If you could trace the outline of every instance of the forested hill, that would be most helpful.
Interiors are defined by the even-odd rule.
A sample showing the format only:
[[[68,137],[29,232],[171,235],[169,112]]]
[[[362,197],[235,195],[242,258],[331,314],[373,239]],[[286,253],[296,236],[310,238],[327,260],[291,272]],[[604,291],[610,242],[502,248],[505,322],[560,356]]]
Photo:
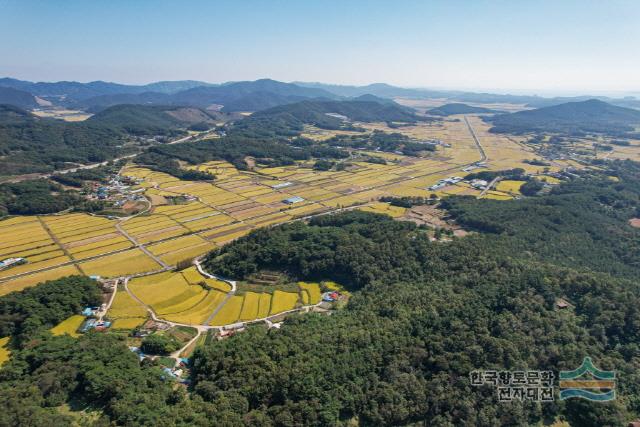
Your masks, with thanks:
[[[640,166],[634,163],[616,163],[613,173],[621,177],[622,185],[595,177],[585,178],[533,201],[502,202],[503,215],[490,221],[505,227],[445,244],[431,244],[416,226],[356,212],[315,218],[307,225],[299,223],[258,231],[212,254],[206,265],[211,270],[241,278],[261,269],[282,271],[299,280],[337,280],[356,292],[346,311],[326,319],[309,316],[288,323],[284,332],[271,335],[257,329],[234,340],[200,350],[195,357],[195,392],[209,400],[219,393],[244,396],[252,416],[306,425],[347,423],[354,420],[373,425],[404,425],[421,422],[430,425],[518,425],[524,420],[531,424],[561,416],[576,426],[621,425],[639,415],[640,378],[633,365],[640,334],[634,324],[640,320],[640,285],[635,281],[640,273],[637,253],[640,231],[630,228],[626,220],[639,212]],[[607,405],[571,400],[559,405],[506,405],[496,402],[495,390],[470,388],[467,375],[473,369],[573,369],[586,354],[601,365],[618,371],[620,400]],[[460,219],[465,212],[469,221],[487,207],[482,200],[463,199],[455,208]],[[555,304],[561,298],[571,302],[571,308],[563,312]],[[487,220],[498,210],[497,206],[481,218]],[[544,207],[532,211],[534,201]],[[614,266],[605,266],[619,255]]]
[[[587,101],[577,102],[571,102],[553,106],[507,114],[498,115],[485,119],[493,123],[492,132],[518,133],[536,132],[559,133],[577,135],[588,133],[603,133],[613,135],[623,135],[634,130],[640,123],[640,111],[623,107],[615,106],[599,100],[592,99]]]
[[[568,267],[589,269],[631,279],[640,277],[640,230],[629,226],[627,222],[631,218],[640,216],[640,164],[628,161],[611,164],[611,172],[622,180],[615,184],[609,177],[595,176],[586,180],[579,179],[555,188],[550,195],[540,198],[527,198],[515,203],[500,203],[490,200],[479,200],[463,197],[445,199],[443,205],[457,222],[469,229],[487,234],[482,239],[499,241],[495,251],[504,250],[500,255],[523,254],[527,257]]]
[[[0,175],[14,175],[37,172],[49,172],[53,170],[69,167],[69,164],[102,162],[130,152],[134,147],[123,147],[124,141],[133,137],[143,136],[154,137],[160,135],[166,137],[183,135],[190,122],[181,118],[180,114],[173,114],[177,107],[152,107],[136,105],[115,106],[100,113],[83,122],[66,122],[61,120],[37,117],[14,106],[0,105]],[[209,117],[203,111],[201,117]]]
[[[94,128],[81,123],[70,123],[52,119],[44,119],[38,118],[23,110],[10,106],[0,106],[0,169],[3,175],[12,175],[36,172],[45,172],[65,167],[65,162],[96,162],[103,161],[115,156],[121,150],[117,147],[122,143],[119,134],[112,130],[100,127]]]
[[[305,124],[327,129],[352,129],[351,121],[372,122],[380,121],[387,122],[414,122],[426,119],[415,114],[410,110],[394,102],[372,100],[367,100],[332,101],[328,100],[308,100],[296,103],[284,105],[257,112],[236,124],[235,131],[248,136],[260,136],[267,137],[296,135],[302,131]]]
[[[35,97],[31,94],[27,92],[11,88],[5,87],[0,87],[0,104],[8,104],[19,107],[19,108],[28,109],[34,108],[38,106]]]
[[[468,114],[491,113],[495,113],[498,111],[483,107],[471,106],[466,104],[460,103],[450,103],[428,110],[427,113],[433,115],[442,116],[446,116],[458,114]]]
[[[73,421],[62,409],[71,402],[98,409],[96,425],[214,425],[279,426],[418,425],[449,426],[542,425],[565,419],[571,426],[619,426],[640,417],[640,374],[636,366],[640,339],[640,290],[637,257],[620,258],[614,268],[605,269],[598,257],[638,252],[638,230],[631,229],[626,220],[639,213],[640,165],[616,161],[606,173],[619,177],[620,183],[588,175],[535,200],[544,208],[526,215],[532,208],[525,199],[501,202],[505,213],[497,219],[482,216],[484,201],[464,199],[448,206],[457,217],[480,232],[448,243],[431,242],[427,233],[414,225],[371,213],[346,212],[258,230],[210,254],[205,268],[240,279],[260,269],[279,270],[294,280],[336,279],[353,292],[347,306],[329,316],[309,313],[288,318],[279,331],[256,326],[234,337],[202,346],[191,359],[191,383],[188,393],[163,380],[155,363],[140,363],[116,334],[89,334],[81,338],[51,337],[37,327],[12,348],[12,359],[0,371],[0,425],[18,425],[27,413],[50,425],[71,425]],[[588,355],[600,369],[616,371],[616,401],[604,403],[573,399],[542,404],[498,402],[495,387],[470,385],[469,373],[474,370],[575,370]],[[571,245],[589,247],[592,238],[600,248],[592,255],[585,251],[566,252]],[[3,314],[22,313],[23,302],[7,304]],[[613,236],[609,240],[594,232],[599,227]],[[560,297],[571,304],[567,309],[556,306]],[[553,254],[556,250],[575,261],[570,263]]]
[[[86,122],[87,125],[97,126],[112,129],[131,134],[138,135],[178,135],[177,129],[185,127],[192,122],[185,120],[181,120],[179,115],[172,113],[183,109],[178,107],[160,106],[126,105],[117,105],[106,109],[89,118]],[[201,119],[211,118],[205,111],[195,109]]]

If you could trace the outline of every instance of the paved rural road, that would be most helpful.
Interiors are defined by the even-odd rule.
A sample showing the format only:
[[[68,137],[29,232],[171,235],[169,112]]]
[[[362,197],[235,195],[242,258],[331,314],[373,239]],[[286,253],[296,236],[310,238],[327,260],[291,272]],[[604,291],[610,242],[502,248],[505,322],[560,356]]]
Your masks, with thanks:
[[[473,128],[468,120],[467,116],[465,114],[464,119],[469,131],[473,138],[477,147],[481,154],[481,160],[479,161],[483,162],[487,160],[488,158]]]
[[[148,205],[146,209],[132,216],[127,217],[119,221],[115,224],[115,228],[124,236],[137,247],[141,249],[144,253],[154,260],[165,269],[169,269],[171,267],[168,265],[158,257],[153,254],[146,248],[144,244],[138,242],[134,237],[129,234],[122,228],[122,224],[127,221],[138,216],[143,214],[147,212],[151,209],[151,203],[147,200]]]
[[[101,322],[108,311],[111,307],[115,298],[118,288],[119,285],[121,281],[122,280],[125,285],[127,284],[128,278],[123,278],[125,279],[115,279],[113,291],[104,311],[100,312],[100,314],[98,320]]]
[[[480,194],[478,197],[479,198],[483,197],[486,193],[492,189],[492,187],[502,178],[499,176],[493,179]]]

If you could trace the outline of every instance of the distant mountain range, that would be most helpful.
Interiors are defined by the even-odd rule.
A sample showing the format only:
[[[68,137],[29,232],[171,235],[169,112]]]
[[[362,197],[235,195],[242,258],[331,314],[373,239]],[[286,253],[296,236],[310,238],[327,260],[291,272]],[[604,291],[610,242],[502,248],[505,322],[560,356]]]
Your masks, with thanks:
[[[199,108],[222,109],[229,112],[238,111],[256,111],[306,99],[317,98],[335,99],[339,96],[321,89],[309,88],[267,79],[248,82],[237,82],[218,85],[213,85],[202,82],[192,81],[160,82],[141,86],[125,85],[103,82],[79,83],[75,82],[35,83],[6,78],[0,80],[0,87],[27,92],[62,106],[94,112],[119,104],[166,105],[195,106]],[[24,102],[22,106],[27,106]]]
[[[137,94],[147,92],[152,92],[170,94],[197,87],[213,85],[204,82],[185,80],[187,81],[175,81],[157,82],[144,85],[129,85],[100,81],[84,83],[66,81],[56,82],[32,82],[19,80],[11,78],[0,78],[0,86],[21,90],[46,99],[56,100],[75,101],[87,99],[95,96],[121,94]]]
[[[537,108],[570,102],[583,101],[595,98],[615,105],[640,109],[640,99],[632,97],[616,98],[587,96],[546,98],[537,96],[483,93],[398,87],[382,83],[360,86],[336,85],[304,82],[285,83],[269,79],[212,84],[200,81],[166,81],[140,85],[128,85],[99,81],[86,83],[72,82],[32,82],[0,77],[0,87],[5,92],[7,88],[33,95],[34,100],[16,92],[0,93],[0,102],[31,109],[37,106],[36,96],[60,106],[94,112],[119,104],[164,105],[181,105],[229,112],[246,111],[258,111],[281,105],[317,98],[333,100],[354,98],[367,95],[388,99],[399,98],[424,99],[437,98],[459,103],[517,104]]]
[[[396,98],[400,97],[416,99],[435,98],[468,103],[474,103],[497,104],[502,103],[522,105],[537,108],[570,102],[583,101],[591,99],[598,99],[616,105],[640,109],[640,99],[634,97],[614,98],[603,96],[594,96],[588,95],[572,97],[554,97],[550,98],[533,95],[520,95],[485,93],[451,90],[436,90],[417,88],[402,88],[382,83],[378,83],[362,86],[333,85],[329,84],[304,82],[293,82],[300,86],[322,89],[340,96],[352,97],[366,94],[370,94],[385,98]]]
[[[572,135],[579,135],[589,133],[603,133],[620,136],[633,132],[640,126],[640,111],[633,109],[612,105],[596,99],[577,102],[570,102],[558,105],[508,114],[498,115],[484,119],[494,124],[490,131],[519,134],[533,132],[553,132]]]

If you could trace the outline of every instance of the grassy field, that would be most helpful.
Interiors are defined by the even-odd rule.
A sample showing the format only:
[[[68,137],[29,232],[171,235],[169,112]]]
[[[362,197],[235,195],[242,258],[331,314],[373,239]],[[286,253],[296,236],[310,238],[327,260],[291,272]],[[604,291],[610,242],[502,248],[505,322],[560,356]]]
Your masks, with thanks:
[[[82,324],[86,318],[81,315],[73,315],[60,323],[54,327],[50,330],[53,335],[61,335],[68,334],[74,337],[78,337],[80,335],[77,331]]]

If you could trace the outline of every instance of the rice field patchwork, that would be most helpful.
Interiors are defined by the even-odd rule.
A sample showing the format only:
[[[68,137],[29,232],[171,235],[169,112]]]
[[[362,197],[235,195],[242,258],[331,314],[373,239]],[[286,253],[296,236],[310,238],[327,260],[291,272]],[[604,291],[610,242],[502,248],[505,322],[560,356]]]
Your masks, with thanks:
[[[362,154],[386,159],[387,164],[375,164],[355,159],[345,171],[313,171],[311,160],[281,167],[256,167],[253,172],[240,171],[226,161],[213,161],[183,167],[212,173],[217,176],[214,182],[185,181],[167,174],[136,166],[126,166],[122,174],[143,180],[137,187],[154,200],[150,212],[121,221],[121,227],[169,266],[201,255],[248,234],[251,230],[349,206],[364,205],[357,209],[387,214],[395,218],[403,217],[405,209],[376,201],[382,196],[429,196],[432,192],[426,189],[442,178],[462,173],[462,166],[479,160],[479,153],[463,120],[438,123],[423,123],[392,130],[384,123],[361,123],[368,132],[375,130],[397,131],[419,139],[441,139],[450,145],[425,158],[415,158],[392,153],[366,152]],[[14,217],[0,221],[0,258],[18,256],[28,258],[27,264],[0,271],[0,295],[31,286],[41,281],[81,273],[106,277],[114,277],[159,271],[163,268],[116,228],[117,220],[76,212],[36,217]],[[202,277],[195,269],[187,269],[171,277],[151,275],[153,283],[142,284],[136,278],[130,282],[132,291],[161,314],[186,323],[201,323],[210,316],[230,289],[227,283]],[[320,299],[317,285],[300,282],[299,293],[274,292],[248,293],[230,298],[216,317],[215,321],[261,318],[293,308],[300,304],[313,304]],[[487,124],[474,117],[468,117],[489,156],[488,170],[521,167],[555,184],[558,180],[539,167],[522,163],[538,157],[517,139],[489,133]],[[522,181],[503,181],[483,197],[506,201],[518,193]],[[119,325],[129,325],[146,318],[145,309],[136,303],[127,307],[119,293],[112,312],[137,306],[137,315],[120,316]],[[478,195],[478,191],[461,184],[442,189],[439,195]],[[283,202],[294,196],[302,197],[302,201],[290,204]]]
[[[52,269],[23,276],[5,281],[0,283],[0,296],[16,291],[20,291],[27,288],[48,280],[53,280],[67,276],[81,274],[79,270],[73,264]]]

